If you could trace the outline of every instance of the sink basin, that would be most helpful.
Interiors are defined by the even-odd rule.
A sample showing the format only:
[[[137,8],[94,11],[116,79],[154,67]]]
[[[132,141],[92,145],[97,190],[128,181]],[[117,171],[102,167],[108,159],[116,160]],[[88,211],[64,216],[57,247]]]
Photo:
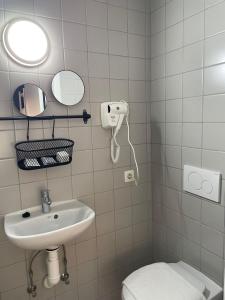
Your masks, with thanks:
[[[94,220],[95,214],[93,210],[84,204],[76,200],[68,200],[70,201],[54,202],[51,206],[51,212],[43,214],[41,206],[38,206],[8,214],[5,216],[4,223],[5,233],[11,242],[23,249],[31,249],[35,250],[48,249],[52,249],[78,236],[88,228]],[[22,215],[27,212],[31,215],[25,218]]]

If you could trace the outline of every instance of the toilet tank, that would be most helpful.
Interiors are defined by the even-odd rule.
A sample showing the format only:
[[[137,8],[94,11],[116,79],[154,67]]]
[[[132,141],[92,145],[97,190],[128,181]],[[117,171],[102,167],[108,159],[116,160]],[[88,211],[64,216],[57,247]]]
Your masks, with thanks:
[[[182,261],[181,261],[177,263],[173,263],[169,264],[170,266],[186,280],[203,294],[205,295],[207,300],[223,300],[223,291],[221,287],[202,273],[194,268],[187,264]],[[134,297],[126,287],[127,286],[123,286],[122,291],[122,300],[138,300],[134,298]]]
[[[182,261],[181,261],[177,263],[173,263],[169,264],[170,266],[184,278],[188,281],[196,288],[205,295],[207,300],[223,300],[223,290],[219,285],[202,273],[189,265]]]

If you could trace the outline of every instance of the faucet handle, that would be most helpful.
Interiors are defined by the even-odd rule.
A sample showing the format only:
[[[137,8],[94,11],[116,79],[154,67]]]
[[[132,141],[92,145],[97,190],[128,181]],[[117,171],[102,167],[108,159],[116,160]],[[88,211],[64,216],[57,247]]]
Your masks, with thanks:
[[[42,199],[43,197],[45,201],[48,205],[50,205],[52,204],[51,198],[50,200],[49,194],[50,190],[48,189],[44,189],[46,190],[41,190]]]
[[[50,190],[48,189],[43,189],[45,190],[41,190],[42,197],[43,196],[49,195]]]

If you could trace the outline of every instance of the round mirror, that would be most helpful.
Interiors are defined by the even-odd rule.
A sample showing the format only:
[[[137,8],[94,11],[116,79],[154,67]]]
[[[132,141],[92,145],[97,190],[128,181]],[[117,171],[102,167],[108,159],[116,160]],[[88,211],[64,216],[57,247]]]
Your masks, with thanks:
[[[42,27],[38,24],[28,19],[19,18],[11,21],[6,25],[4,29],[2,38],[4,47],[9,56],[18,63],[23,65],[32,67],[39,65],[44,62],[47,58],[49,54],[49,41],[47,35]]]
[[[19,86],[14,93],[13,100],[15,105],[21,114],[31,117],[33,117],[43,113],[46,108],[47,104],[47,101],[46,96],[42,89],[35,85],[31,84],[26,84]]]
[[[82,99],[84,95],[85,87],[84,89],[84,84],[80,76],[74,72],[70,71],[61,71],[54,76],[52,83],[52,91],[55,98],[61,103],[65,105],[74,105],[80,102]]]

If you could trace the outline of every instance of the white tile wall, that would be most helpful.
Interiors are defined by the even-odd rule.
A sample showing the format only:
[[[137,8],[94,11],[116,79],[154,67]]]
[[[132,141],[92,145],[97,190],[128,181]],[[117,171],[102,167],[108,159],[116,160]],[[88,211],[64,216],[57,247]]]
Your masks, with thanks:
[[[18,16],[24,16],[36,19],[45,28],[49,35],[52,49],[49,59],[40,67],[27,69],[16,64],[8,58],[0,46],[0,84],[1,94],[0,113],[2,117],[16,113],[11,102],[13,92],[19,84],[30,82],[41,86],[47,92],[49,103],[45,114],[56,114],[79,113],[84,107],[93,114],[91,120],[86,127],[79,120],[56,121],[56,136],[70,137],[75,140],[74,160],[71,165],[55,169],[27,172],[17,169],[14,148],[15,141],[26,139],[26,125],[21,122],[8,122],[0,124],[0,217],[1,221],[0,232],[0,299],[5,300],[20,298],[26,300],[32,299],[27,294],[27,276],[25,271],[30,254],[13,246],[5,237],[3,227],[3,217],[5,213],[35,205],[40,203],[40,189],[48,187],[51,191],[51,197],[54,202],[77,197],[95,209],[97,216],[93,225],[78,239],[70,242],[67,246],[71,284],[66,287],[62,284],[49,291],[42,287],[42,279],[46,272],[43,254],[34,265],[34,280],[38,287],[37,299],[48,300],[74,299],[81,300],[91,299],[96,300],[120,300],[121,280],[136,268],[151,261],[151,208],[150,169],[150,158],[147,154],[150,148],[149,134],[150,130],[150,115],[146,107],[150,97],[150,2],[145,0],[28,0],[0,0],[0,31],[6,21]],[[138,188],[131,184],[125,185],[123,181],[123,172],[133,166],[130,150],[127,144],[127,131],[123,125],[119,138],[121,145],[121,157],[118,165],[113,166],[110,159],[110,131],[103,130],[100,125],[100,103],[106,101],[117,101],[126,99],[130,104],[131,137],[135,145],[140,166],[141,178]],[[51,81],[55,73],[64,68],[73,70],[81,75],[85,83],[86,91],[84,100],[76,107],[67,108],[57,103],[50,90]],[[31,125],[30,138],[50,138],[52,122],[37,122]]]
[[[2,102],[1,115],[11,114],[12,106],[5,105],[16,86],[28,80],[40,85],[47,91],[50,101],[55,102],[48,88],[53,74],[63,68],[75,69],[83,77],[87,87],[87,92],[83,105],[90,110],[93,117],[87,128],[77,122],[62,122],[57,124],[58,135],[71,136],[77,143],[73,165],[54,172],[41,171],[28,173],[16,170],[13,148],[15,140],[24,139],[25,133],[23,125],[9,123],[0,127],[0,135],[5,142],[0,152],[0,198],[15,198],[12,203],[2,200],[1,214],[38,203],[37,189],[43,186],[51,187],[53,197],[56,201],[64,197],[78,197],[96,209],[96,222],[81,238],[70,245],[71,252],[70,269],[73,276],[72,285],[66,289],[58,286],[54,291],[46,291],[38,281],[40,299],[120,299],[120,286],[122,278],[139,266],[151,259],[149,244],[151,237],[149,224],[154,220],[153,243],[154,258],[158,260],[175,261],[182,259],[195,266],[220,283],[222,279],[224,252],[224,185],[222,193],[222,203],[218,205],[182,192],[182,164],[191,164],[221,171],[224,177],[223,163],[225,150],[223,105],[225,76],[224,67],[224,39],[225,25],[224,21],[225,5],[223,0],[153,0],[149,1],[125,0],[103,0],[19,1],[5,0],[4,7],[0,0],[1,24],[18,14],[33,15],[49,30],[53,50],[49,61],[37,69],[28,70],[15,64],[5,56],[1,48],[0,79]],[[141,183],[138,188],[124,185],[122,181],[123,172],[132,162],[126,140],[126,131],[123,125],[119,138],[123,154],[117,167],[112,166],[109,156],[109,133],[100,127],[99,104],[104,101],[115,101],[123,98],[131,102],[131,134],[141,166]],[[0,275],[2,279],[1,290],[3,300],[12,299],[16,295],[27,300],[24,253],[15,252],[15,248],[7,242],[4,234],[0,234],[1,238],[0,246],[7,259],[0,263]],[[51,125],[39,123],[31,133],[32,137],[49,135]],[[49,106],[48,113],[65,113],[64,108],[53,104]],[[151,219],[150,201],[153,197],[153,214]],[[152,179],[152,191],[148,188],[150,175]],[[151,158],[151,173],[146,177]],[[149,148],[148,142],[152,142],[152,152]],[[26,197],[28,189],[32,199]],[[8,278],[12,278],[12,272],[14,280],[8,283]],[[37,273],[42,273],[37,265]],[[149,124],[151,118],[151,131]]]
[[[153,212],[153,252],[155,260],[176,261],[181,259],[197,267],[213,279],[222,284],[223,278],[224,254],[224,187],[223,185],[220,205],[206,200],[182,192],[182,170],[184,164],[188,164],[220,171],[224,177],[225,126],[224,109],[225,78],[224,63],[225,2],[221,0],[176,0],[152,1],[151,12],[152,21],[151,50],[151,88],[152,170]]]

